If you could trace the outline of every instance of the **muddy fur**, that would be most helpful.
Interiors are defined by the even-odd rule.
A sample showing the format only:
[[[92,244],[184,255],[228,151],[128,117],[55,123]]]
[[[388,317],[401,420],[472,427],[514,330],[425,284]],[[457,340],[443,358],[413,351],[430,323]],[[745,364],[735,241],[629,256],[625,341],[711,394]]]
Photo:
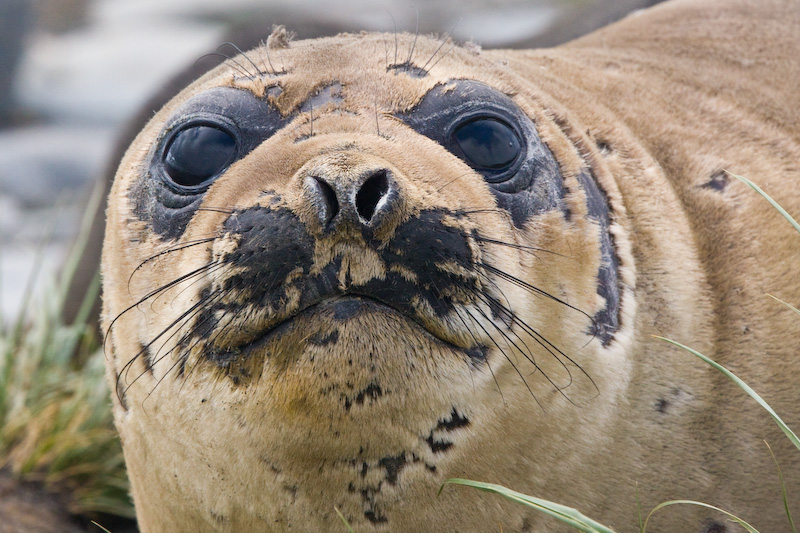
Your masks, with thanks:
[[[638,514],[667,499],[690,497],[731,510],[767,532],[787,527],[775,469],[763,439],[775,449],[796,505],[800,487],[800,457],[760,408],[720,374],[652,336],[663,335],[692,346],[738,373],[796,428],[800,401],[797,316],[766,296],[767,291],[796,305],[800,300],[796,268],[800,238],[766,202],[722,170],[744,175],[761,185],[790,212],[800,213],[800,91],[800,8],[794,1],[671,1],[557,49],[492,52],[409,34],[363,34],[294,42],[278,31],[266,45],[213,70],[174,98],[139,135],[121,163],[110,199],[103,263],[104,309],[110,385],[142,531],[330,531],[342,527],[334,507],[359,531],[557,531],[553,520],[475,490],[447,488],[436,498],[440,484],[451,476],[494,482],[571,506],[622,532],[637,530]],[[187,192],[165,182],[162,160],[172,138],[195,114],[205,125],[209,108],[233,121],[239,143],[235,160],[207,185]],[[497,182],[436,136],[483,105],[513,124],[527,159],[510,180]],[[711,510],[680,506],[657,514],[652,531],[736,531]],[[531,180],[514,186],[525,171]]]

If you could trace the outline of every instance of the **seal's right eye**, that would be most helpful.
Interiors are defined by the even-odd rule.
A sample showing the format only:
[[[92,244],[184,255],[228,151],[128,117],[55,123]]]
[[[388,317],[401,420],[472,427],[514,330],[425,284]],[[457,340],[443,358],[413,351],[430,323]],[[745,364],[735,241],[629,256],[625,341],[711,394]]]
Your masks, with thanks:
[[[164,154],[164,167],[170,180],[179,186],[192,188],[201,186],[206,184],[225,170],[234,159],[237,147],[235,137],[228,132],[215,126],[204,124],[199,125],[195,124],[178,131],[173,137]]]

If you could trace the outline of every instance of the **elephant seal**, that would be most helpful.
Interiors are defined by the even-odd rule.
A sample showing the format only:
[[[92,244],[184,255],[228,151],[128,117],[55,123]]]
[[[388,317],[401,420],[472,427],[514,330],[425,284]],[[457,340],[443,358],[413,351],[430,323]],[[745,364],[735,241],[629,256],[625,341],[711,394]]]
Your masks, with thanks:
[[[800,457],[761,408],[714,370],[652,336],[662,335],[692,346],[735,371],[763,395],[790,425],[800,426],[796,316],[764,295],[768,291],[789,302],[800,302],[800,283],[790,270],[800,253],[799,237],[765,201],[723,171],[752,177],[791,212],[800,212],[799,9],[793,1],[673,1],[556,49],[490,52],[415,35],[365,34],[292,42],[279,29],[264,46],[215,69],[184,90],[151,120],[124,156],[111,193],[103,261],[104,319],[115,412],[142,531],[334,531],[343,527],[337,509],[357,531],[558,531],[566,527],[519,505],[469,489],[439,488],[451,476],[493,482],[573,507],[619,531],[638,531],[639,515],[664,500],[687,497],[729,509],[765,531],[782,530],[786,521],[776,471],[763,439],[768,439],[783,469],[792,502],[800,492]],[[735,531],[722,514],[688,505],[663,510],[650,522],[655,531]]]

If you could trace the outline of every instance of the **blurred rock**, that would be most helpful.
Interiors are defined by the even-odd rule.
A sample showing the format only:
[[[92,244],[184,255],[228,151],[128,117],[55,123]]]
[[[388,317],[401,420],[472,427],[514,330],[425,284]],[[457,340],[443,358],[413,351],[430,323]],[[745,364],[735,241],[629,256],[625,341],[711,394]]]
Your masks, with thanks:
[[[88,14],[91,2],[90,0],[28,0],[33,2],[35,10],[36,20],[37,27],[41,30],[52,33],[62,33],[80,27],[87,23]]]
[[[0,123],[0,127],[8,126],[14,116],[15,106],[13,87],[13,83],[24,47],[26,38],[31,25],[31,9],[29,0],[1,0],[0,5],[0,74]]]
[[[221,29],[217,25],[187,21],[177,24],[171,21],[133,20],[89,27],[62,35],[39,34],[28,50],[16,84],[18,96],[21,104],[49,121],[83,124],[119,124],[136,111],[148,96],[154,92],[175,72],[188,63],[195,61],[206,50],[213,50],[221,35]]]
[[[0,195],[12,196],[23,208],[38,208],[52,205],[66,194],[74,195],[87,187],[100,172],[113,144],[114,127],[107,126],[41,125],[0,131]]]
[[[37,485],[20,483],[14,480],[11,475],[0,469],[0,516],[2,520],[0,524],[0,532],[5,533],[77,533],[83,531],[65,510],[66,506],[57,496],[47,493]]]

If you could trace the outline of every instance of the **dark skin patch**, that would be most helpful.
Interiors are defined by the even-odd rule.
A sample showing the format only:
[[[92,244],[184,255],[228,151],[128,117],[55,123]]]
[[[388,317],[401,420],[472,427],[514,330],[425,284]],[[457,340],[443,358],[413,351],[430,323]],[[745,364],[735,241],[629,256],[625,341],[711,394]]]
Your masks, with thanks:
[[[601,154],[601,155],[606,156],[608,156],[612,151],[611,145],[608,143],[604,141],[597,141],[596,144],[597,148]]]
[[[365,506],[364,516],[372,523],[378,524],[383,523],[387,523],[388,519],[377,509],[376,509],[375,494],[380,492],[380,483],[377,488],[373,489],[373,488],[362,489],[361,492],[362,501]]]
[[[337,329],[326,334],[321,333],[323,332],[318,332],[308,338],[308,343],[318,346],[326,346],[337,343],[339,339],[339,333]]]
[[[342,103],[343,99],[342,94],[342,85],[337,82],[320,88],[311,96],[302,103],[299,107],[300,112],[309,112],[320,109],[330,104],[337,106]]]
[[[433,433],[432,432],[425,440],[432,452],[436,453],[440,453],[445,451],[452,447],[453,443],[449,441],[441,440],[434,438]]]
[[[470,423],[469,419],[459,413],[455,407],[453,407],[449,416],[446,418],[438,420],[436,426],[424,440],[428,445],[433,453],[437,453],[444,452],[453,446],[452,442],[444,439],[435,437],[434,433],[438,431],[444,431],[449,432],[461,428],[468,427]]]
[[[358,315],[364,308],[363,301],[358,299],[347,299],[334,303],[332,307],[334,311],[333,316],[335,320],[343,322],[351,319]]]
[[[469,426],[470,422],[468,418],[459,414],[455,407],[453,407],[449,418],[438,421],[436,428],[436,430],[441,430],[452,431],[456,429]]]
[[[482,364],[487,361],[488,355],[488,346],[477,346],[466,350],[467,354],[474,363]]]
[[[407,463],[405,453],[402,454],[394,457],[385,457],[379,460],[379,465],[386,469],[386,481],[392,485],[396,484],[399,472],[405,467]]]
[[[703,531],[703,533],[727,533],[728,530],[726,525],[717,522],[713,522],[707,526]]]
[[[375,400],[383,395],[384,393],[380,385],[371,382],[368,386],[357,394],[355,401],[356,404],[360,405],[364,404],[365,400],[368,399]]]
[[[142,354],[144,366],[146,371],[152,376],[154,375],[153,366],[153,358],[148,346],[140,344],[140,353]]]
[[[669,407],[670,403],[669,401],[663,398],[661,398],[656,401],[655,407],[656,411],[662,414],[666,414]]]
[[[387,71],[393,71],[396,73],[401,73],[410,76],[410,77],[419,79],[424,78],[428,76],[428,72],[420,67],[418,67],[409,61],[398,64],[394,64],[387,67]]]
[[[716,172],[711,175],[709,181],[702,185],[702,188],[704,188],[715,191],[720,192],[724,191],[729,183],[729,178],[728,174],[724,171],[721,170]]]
[[[598,222],[601,228],[600,234],[601,258],[602,262],[597,275],[598,285],[597,292],[606,302],[605,307],[595,314],[591,334],[600,338],[603,346],[608,347],[619,327],[620,299],[619,270],[619,261],[616,254],[612,236],[609,231],[611,222],[608,201],[606,197],[597,185],[595,179],[587,169],[579,174],[578,179],[586,196],[588,216]]]

